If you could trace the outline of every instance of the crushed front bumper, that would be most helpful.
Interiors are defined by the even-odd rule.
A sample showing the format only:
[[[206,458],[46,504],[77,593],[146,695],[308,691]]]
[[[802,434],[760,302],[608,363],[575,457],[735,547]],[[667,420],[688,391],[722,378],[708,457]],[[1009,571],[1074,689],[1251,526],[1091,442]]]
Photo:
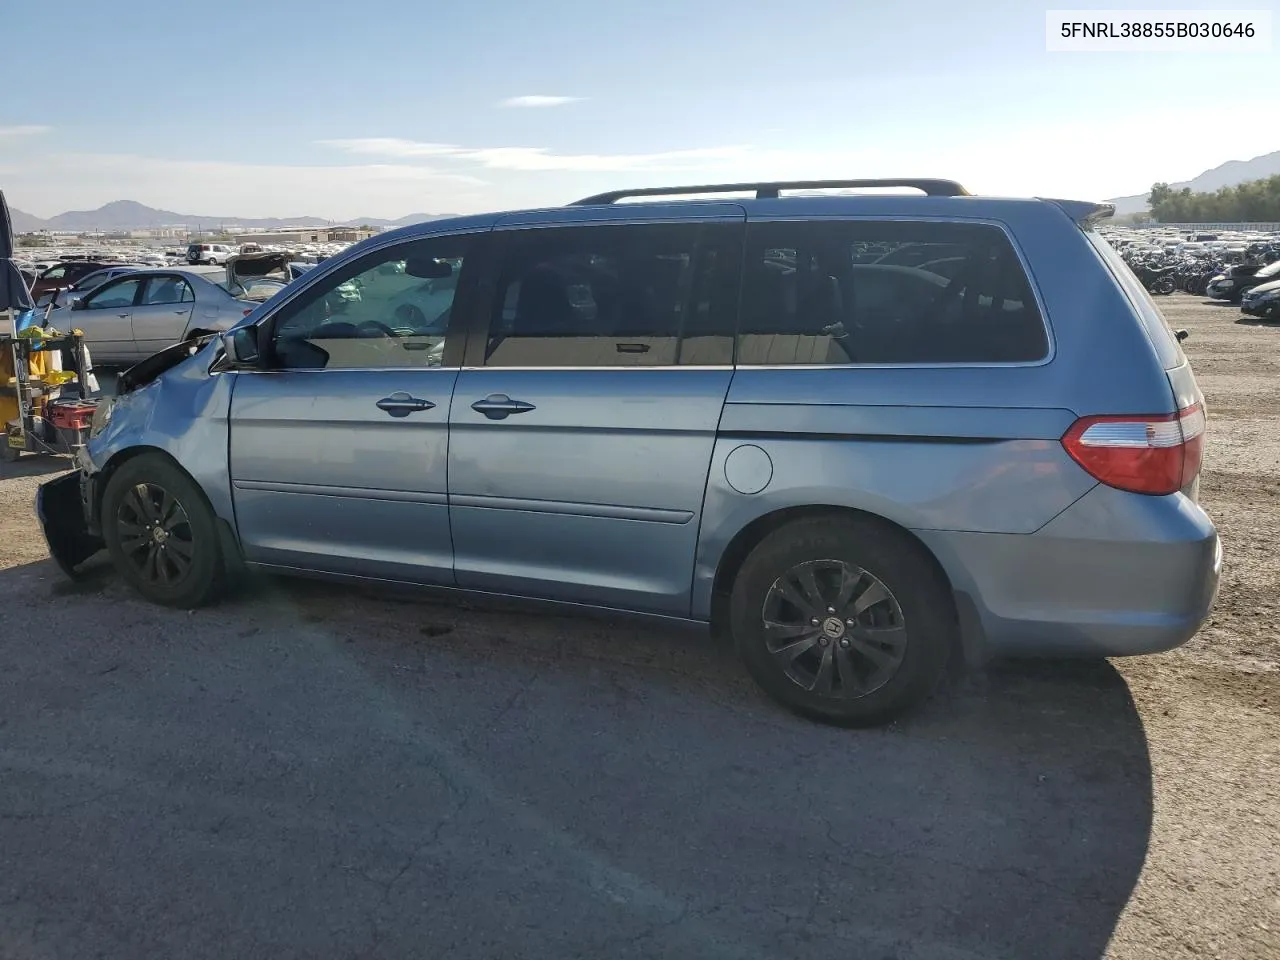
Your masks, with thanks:
[[[95,502],[93,475],[83,470],[77,470],[40,485],[36,495],[36,512],[52,557],[68,577],[78,580],[81,576],[80,566],[105,547],[95,523],[91,525],[92,506]]]

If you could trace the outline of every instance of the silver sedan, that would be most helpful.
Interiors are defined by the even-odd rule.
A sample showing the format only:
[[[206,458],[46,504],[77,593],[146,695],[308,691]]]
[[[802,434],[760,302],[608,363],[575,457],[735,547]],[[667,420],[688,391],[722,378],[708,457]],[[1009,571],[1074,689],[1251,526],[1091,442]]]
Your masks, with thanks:
[[[136,271],[109,281],[74,302],[51,310],[48,323],[58,330],[81,329],[94,364],[106,366],[130,365],[182,340],[204,333],[226,331],[258,305],[254,300],[237,298],[217,281],[226,275],[195,270],[157,269]]]

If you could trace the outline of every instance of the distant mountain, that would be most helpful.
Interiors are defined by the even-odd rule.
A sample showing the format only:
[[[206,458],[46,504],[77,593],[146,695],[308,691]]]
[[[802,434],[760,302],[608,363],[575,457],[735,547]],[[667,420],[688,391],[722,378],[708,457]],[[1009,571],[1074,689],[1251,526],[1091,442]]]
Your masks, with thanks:
[[[33,232],[45,228],[45,222],[39,218],[12,207],[10,207],[12,226],[15,233]]]
[[[242,229],[281,229],[331,226],[356,226],[364,224],[379,227],[394,227],[449,217],[454,214],[413,214],[394,220],[375,218],[359,218],[338,223],[318,217],[266,218],[185,214],[150,207],[135,201],[122,200],[110,202],[95,210],[65,212],[44,220],[10,207],[14,230],[19,233],[47,230],[64,232],[100,231],[107,232],[174,227],[206,231]]]
[[[377,227],[392,228],[454,217],[459,215],[450,213],[437,214],[417,213],[392,220],[371,217],[350,219],[342,222],[342,226],[354,226],[367,225]]]
[[[1221,188],[1280,174],[1280,150],[1247,161],[1233,160],[1202,173],[1188,182],[1169,183],[1175,189],[1189,188],[1194,192],[1213,192]],[[1147,202],[1147,192],[1140,195],[1112,199],[1106,202],[1115,204],[1117,215],[1143,212],[1149,209]]]

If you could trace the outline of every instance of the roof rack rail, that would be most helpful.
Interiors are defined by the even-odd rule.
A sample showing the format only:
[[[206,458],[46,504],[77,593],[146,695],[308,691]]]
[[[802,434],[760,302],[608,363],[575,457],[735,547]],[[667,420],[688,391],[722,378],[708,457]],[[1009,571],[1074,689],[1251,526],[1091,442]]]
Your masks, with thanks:
[[[758,182],[671,187],[654,187],[612,191],[594,195],[574,202],[569,205],[607,205],[624,198],[672,196],[699,194],[741,192],[755,192],[756,199],[777,199],[781,190],[797,190],[906,187],[917,189],[929,196],[970,196],[968,192],[959,182],[943,179],[910,178],[906,179],[867,179]]]

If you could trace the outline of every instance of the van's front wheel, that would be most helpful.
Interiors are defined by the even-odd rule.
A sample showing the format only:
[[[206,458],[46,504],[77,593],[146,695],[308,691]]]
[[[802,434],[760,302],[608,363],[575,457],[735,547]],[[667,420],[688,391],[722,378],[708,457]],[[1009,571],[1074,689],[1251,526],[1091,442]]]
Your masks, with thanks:
[[[224,571],[215,515],[198,486],[179,468],[161,455],[144,454],[126,462],[112,476],[103,495],[101,518],[103,537],[114,565],[124,579],[147,600],[166,606],[186,608],[200,607],[214,600],[223,587]]]
[[[913,546],[869,520],[827,518],[795,522],[771,533],[749,555],[735,580],[731,600],[731,624],[735,644],[749,672],[767,693],[796,712],[816,720],[846,726],[867,726],[887,722],[921,703],[935,688],[955,647],[956,629],[952,601],[943,579]]]

